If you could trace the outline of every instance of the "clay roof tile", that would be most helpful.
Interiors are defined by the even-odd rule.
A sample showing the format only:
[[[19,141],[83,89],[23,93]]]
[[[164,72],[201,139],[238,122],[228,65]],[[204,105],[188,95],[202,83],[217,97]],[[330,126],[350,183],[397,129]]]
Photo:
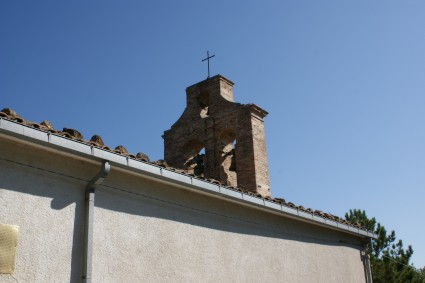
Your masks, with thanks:
[[[76,130],[68,128],[63,128],[63,131],[61,131],[68,134],[72,137],[70,138],[77,139],[81,139],[81,140],[83,139],[83,135],[79,132]]]
[[[154,164],[161,167],[165,168],[169,167],[166,161],[165,161],[161,159],[160,159],[155,162],[152,163]]]
[[[9,117],[18,117],[17,113],[15,113],[17,112],[9,108],[5,108],[0,111],[5,114]]]
[[[40,125],[46,128],[46,129],[53,130],[54,128],[51,122],[47,120],[45,120],[41,122]]]
[[[105,146],[105,145],[102,139],[99,135],[93,135],[90,140],[90,143],[96,146],[101,147]]]
[[[126,155],[126,156],[128,155],[128,151],[127,150],[124,146],[120,145],[118,146],[113,150],[117,153],[122,155]]]
[[[136,158],[143,161],[148,162],[150,161],[148,156],[145,154],[141,152],[139,152],[136,154]]]

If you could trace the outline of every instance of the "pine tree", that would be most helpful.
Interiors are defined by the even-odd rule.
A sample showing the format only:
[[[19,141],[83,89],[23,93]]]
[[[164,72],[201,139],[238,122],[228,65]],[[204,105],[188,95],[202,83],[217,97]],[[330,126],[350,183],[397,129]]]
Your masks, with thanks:
[[[370,253],[370,258],[373,281],[375,283],[386,283],[390,282],[395,283],[403,283],[407,282],[420,283],[425,283],[425,269],[417,270],[409,263],[411,257],[413,253],[413,249],[410,245],[404,250],[402,239],[396,242],[396,236],[394,230],[388,233],[384,226],[377,222],[375,218],[368,218],[364,210],[353,209],[346,213],[345,218],[351,222],[360,224],[377,235],[377,239],[372,241],[373,248],[372,246]]]

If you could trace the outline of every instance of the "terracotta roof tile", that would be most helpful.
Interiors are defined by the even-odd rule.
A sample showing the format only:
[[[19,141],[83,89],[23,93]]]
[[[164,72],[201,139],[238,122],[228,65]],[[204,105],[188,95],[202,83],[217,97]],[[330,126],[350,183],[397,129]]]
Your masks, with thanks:
[[[282,204],[286,204],[286,203],[285,199],[281,198],[274,198],[274,201],[277,203]]]
[[[13,110],[9,108],[4,108],[4,109],[0,111],[0,116],[5,117],[11,119],[16,118],[14,117],[18,117],[17,113]]]
[[[117,146],[114,150],[114,152],[125,156],[128,156],[129,154],[127,150],[124,146],[121,145]]]
[[[156,165],[160,167],[165,168],[169,167],[165,160],[160,159],[160,160],[153,162],[152,164]]]
[[[71,138],[79,140],[83,140],[83,135],[79,132],[76,130],[67,128],[63,128],[63,131],[61,132],[69,134],[71,137]]]
[[[105,145],[102,139],[99,135],[93,135],[91,139],[90,140],[90,144],[93,144],[94,146],[101,147],[105,146]]]
[[[147,162],[149,162],[150,161],[148,156],[145,154],[141,152],[138,152],[136,155],[136,159],[141,160]]]
[[[52,130],[53,130],[53,126],[50,121],[46,120],[42,121],[40,124],[41,128]]]

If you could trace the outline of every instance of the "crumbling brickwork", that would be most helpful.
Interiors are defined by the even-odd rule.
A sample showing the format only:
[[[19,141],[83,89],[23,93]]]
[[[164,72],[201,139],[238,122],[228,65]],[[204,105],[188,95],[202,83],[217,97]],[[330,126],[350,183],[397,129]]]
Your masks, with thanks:
[[[164,132],[164,159],[171,166],[185,170],[190,173],[219,180],[223,184],[242,187],[250,191],[266,196],[270,196],[269,180],[266,153],[264,127],[263,119],[268,113],[254,104],[242,104],[234,102],[233,95],[233,83],[220,74],[186,88],[187,104],[182,115],[170,129]]]

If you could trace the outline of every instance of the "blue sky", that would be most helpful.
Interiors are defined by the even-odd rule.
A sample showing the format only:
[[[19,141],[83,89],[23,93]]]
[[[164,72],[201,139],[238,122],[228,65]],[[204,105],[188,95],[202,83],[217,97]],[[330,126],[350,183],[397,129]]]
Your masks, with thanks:
[[[265,118],[266,138],[272,194],[298,204],[342,216],[351,208],[363,209],[389,229],[394,229],[397,236],[414,248],[413,261],[417,267],[425,266],[425,227],[424,223],[425,173],[425,2],[417,0],[335,1],[117,1],[18,1],[2,0],[0,6],[0,108],[9,107],[31,121],[50,120],[56,128],[68,127],[78,129],[87,139],[98,133],[110,147],[123,144],[130,152],[145,152],[154,160],[163,158],[163,142],[161,136],[179,117],[185,106],[185,88],[206,78],[206,64],[201,62],[208,50],[217,56],[211,60],[211,75],[219,73],[235,82],[234,93],[237,102],[254,103],[271,113]]]

